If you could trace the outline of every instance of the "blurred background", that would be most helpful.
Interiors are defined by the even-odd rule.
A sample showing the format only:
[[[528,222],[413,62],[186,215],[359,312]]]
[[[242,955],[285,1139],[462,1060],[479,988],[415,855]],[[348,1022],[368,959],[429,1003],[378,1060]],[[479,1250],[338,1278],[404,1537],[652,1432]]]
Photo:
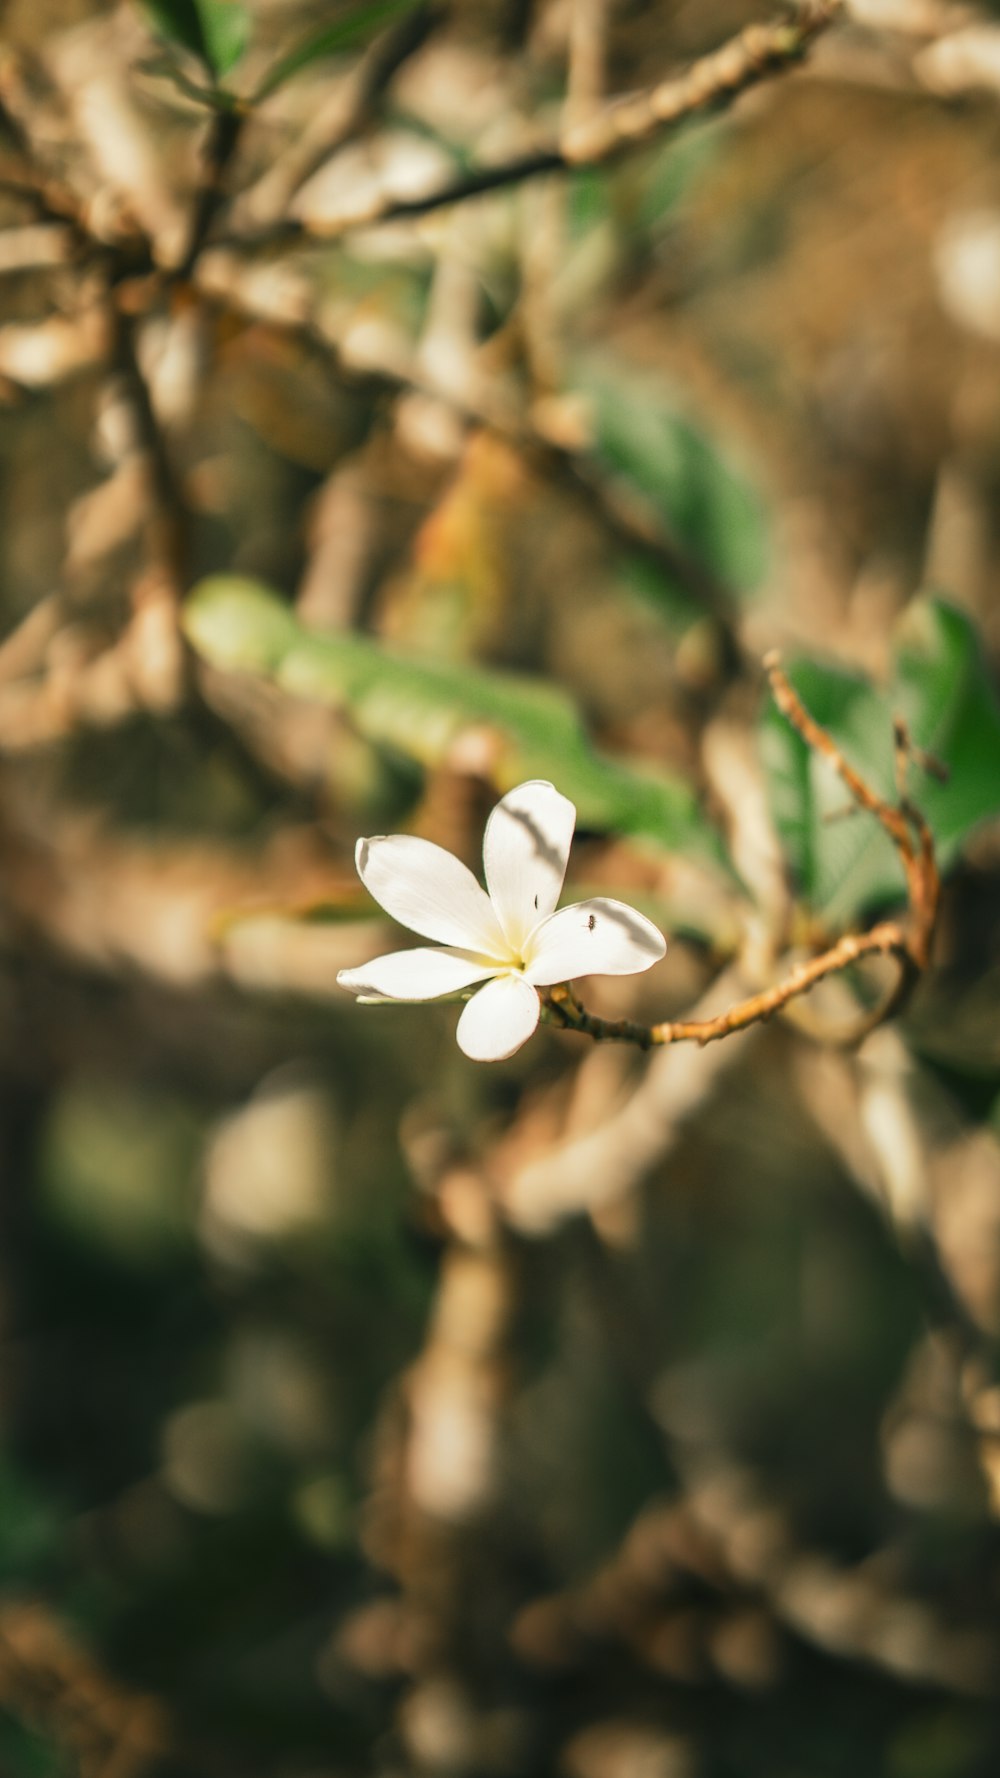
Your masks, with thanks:
[[[987,1778],[1000,1757],[1000,727],[995,670],[1000,651],[1000,17],[950,0],[858,0],[770,17],[762,0],[461,0],[445,3],[7,0],[0,87],[0,1774],[20,1778]],[[357,835],[414,830],[479,865],[484,815],[522,777],[551,777],[580,809],[567,894],[614,893],[647,911],[672,942],[648,976],[586,984],[592,1009],[646,1019],[717,1010],[902,899],[892,850],[769,708],[759,660],[773,646],[859,770],[891,792],[891,716],[950,767],[950,783],[913,771],[947,879],[934,965],[903,1018],[850,1051],[835,1042],[876,984],[839,979],[796,1019],[649,1058],[548,1028],[506,1064],[474,1066],[454,1046],[455,1007],[356,1007],[334,976],[400,941],[354,877]],[[609,103],[637,92],[623,152]]]

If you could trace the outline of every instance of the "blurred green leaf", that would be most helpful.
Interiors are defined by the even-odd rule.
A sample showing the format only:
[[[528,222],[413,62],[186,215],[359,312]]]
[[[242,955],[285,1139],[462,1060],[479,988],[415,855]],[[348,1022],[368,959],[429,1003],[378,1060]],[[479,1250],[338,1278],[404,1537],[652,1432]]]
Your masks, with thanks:
[[[65,1527],[56,1507],[34,1478],[29,1478],[4,1454],[0,1454],[0,1568],[5,1584],[34,1580],[60,1549]]]
[[[922,1709],[913,1720],[907,1720],[897,1732],[891,1745],[887,1770],[892,1778],[954,1778],[958,1774],[989,1770],[990,1756],[987,1725],[951,1703]]]
[[[593,415],[596,453],[607,469],[648,502],[677,541],[720,580],[737,592],[748,592],[764,578],[769,554],[766,512],[761,496],[724,461],[713,444],[683,419],[654,379],[640,382],[609,361],[578,365],[573,387],[589,399]]]
[[[905,718],[916,741],[947,766],[951,777],[946,785],[929,776],[919,786],[919,803],[933,828],[942,864],[952,863],[970,829],[1000,810],[1000,705],[976,629],[965,613],[937,599],[924,599],[912,607],[901,624],[898,636],[894,708]]]
[[[652,230],[669,220],[693,192],[702,176],[716,163],[725,140],[724,129],[716,120],[697,120],[656,146],[643,173],[637,220],[642,227]]]
[[[10,1719],[0,1719],[0,1768],[7,1778],[69,1778],[71,1771],[71,1756],[66,1749],[58,1746],[47,1738]]]
[[[972,827],[1000,811],[1000,710],[975,629],[964,613],[936,599],[924,598],[912,605],[898,628],[892,678],[883,692],[864,679],[814,661],[801,661],[789,673],[808,710],[832,735],[848,759],[882,796],[894,797],[893,718],[905,717],[914,741],[949,768],[946,784],[912,766],[911,793],[932,826],[942,867],[952,864]],[[832,927],[847,923],[868,907],[903,894],[903,873],[892,845],[874,821],[860,813],[841,814],[851,803],[847,791],[827,761],[810,751],[771,704],[762,719],[761,742],[774,819],[802,894]]]
[[[142,0],[158,34],[169,42],[189,50],[205,64],[217,79],[232,69],[243,54],[250,34],[251,18],[250,11],[237,0]]]
[[[849,923],[865,906],[902,895],[906,883],[893,845],[870,817],[854,812],[849,793],[828,762],[807,748],[772,704],[762,720],[761,743],[773,817],[801,895],[833,926]],[[808,710],[835,738],[849,760],[864,772],[873,788],[885,796],[893,793],[891,712],[868,681],[816,662],[796,662],[789,675]]]
[[[566,226],[571,241],[576,242],[583,238],[593,229],[609,221],[612,215],[609,172],[604,168],[586,166],[573,170],[566,183]]]
[[[621,832],[724,869],[724,856],[719,838],[704,817],[689,786],[680,778],[620,763],[592,749],[572,700],[541,680],[468,666],[425,662],[397,654],[369,638],[350,633],[322,634],[304,629],[274,595],[256,583],[234,577],[214,577],[197,587],[186,607],[185,628],[194,648],[215,666],[266,674],[291,693],[343,707],[367,739],[396,749],[430,767],[442,763],[465,733],[486,729],[497,744],[484,749],[496,787],[502,792],[527,777],[548,776],[576,803],[582,826]]]
[[[400,14],[415,9],[416,0],[362,0],[333,23],[305,36],[272,66],[253,95],[258,103],[313,63],[364,43],[384,25]]]
[[[45,1203],[51,1215],[93,1246],[101,1248],[127,1266],[143,1268],[171,1262],[190,1237],[189,1202],[199,1138],[198,1124],[181,1102],[83,1081],[71,1084],[55,1102],[45,1133],[42,1158]]]

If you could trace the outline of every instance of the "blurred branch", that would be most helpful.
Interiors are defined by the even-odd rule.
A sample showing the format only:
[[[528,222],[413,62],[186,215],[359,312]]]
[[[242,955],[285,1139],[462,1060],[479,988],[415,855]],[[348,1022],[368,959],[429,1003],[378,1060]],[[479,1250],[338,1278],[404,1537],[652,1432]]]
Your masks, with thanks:
[[[40,223],[51,223],[69,227],[78,243],[90,240],[81,219],[80,206],[74,194],[66,186],[18,159],[7,157],[0,160],[0,192],[28,204]]]
[[[727,105],[746,90],[790,68],[839,14],[844,0],[806,0],[791,14],[765,24],[751,24],[719,49],[698,60],[688,71],[634,96],[617,101],[564,131],[560,139],[497,165],[475,169],[420,196],[402,198],[378,192],[367,207],[320,222],[291,218],[251,235],[233,237],[228,244],[245,249],[271,247],[309,238],[331,239],[365,226],[422,215],[544,175],[605,162],[692,116]]]
[[[0,275],[62,265],[70,258],[71,232],[65,224],[41,221],[23,226],[8,227],[0,231]]]
[[[226,198],[226,175],[241,138],[248,113],[234,108],[220,108],[213,114],[206,137],[202,160],[202,169],[192,214],[188,241],[174,277],[179,280],[189,280],[210,232],[214,221]]]
[[[22,55],[8,49],[0,55],[0,133],[7,138],[7,150],[0,158],[0,190],[26,204],[40,222],[58,223],[69,229],[77,249],[99,251],[106,247],[106,241],[94,230],[88,204],[65,178],[51,168],[48,147],[38,130],[21,62]],[[120,219],[134,249],[137,241],[131,219]]]
[[[685,1491],[685,1508],[705,1534],[711,1537],[733,1580],[754,1588],[777,1620],[834,1659],[862,1660],[914,1683],[931,1684],[964,1695],[995,1698],[996,1650],[992,1624],[957,1624],[937,1612],[900,1573],[898,1550],[886,1545],[896,1561],[845,1563],[821,1549],[801,1545],[790,1512],[775,1500],[772,1481],[748,1468],[718,1462],[711,1473],[692,1475]],[[898,1628],[902,1621],[923,1633],[900,1638]]]
[[[15,164],[0,163],[0,184],[29,203],[41,221],[61,223],[71,234],[74,244],[103,270],[99,303],[106,329],[103,346],[118,377],[134,419],[136,431],[149,465],[154,518],[154,555],[178,595],[184,580],[189,515],[137,350],[137,328],[160,286],[155,274],[151,239],[129,218],[126,230],[117,240],[107,241],[96,229],[87,204],[62,180],[52,178],[27,121],[28,111],[14,58],[8,54],[0,62],[0,125],[15,147]],[[239,119],[222,112],[215,118],[208,145],[205,179],[195,201],[184,267],[193,269],[218,204],[223,174],[239,135]]]
[[[703,1045],[766,1020],[822,981],[870,956],[890,957],[899,968],[895,985],[844,1041],[855,1043],[899,1010],[928,964],[940,901],[940,881],[932,834],[923,816],[908,797],[906,779],[911,757],[935,772],[942,769],[914,747],[903,721],[895,722],[896,773],[899,801],[895,806],[884,801],[850,765],[832,739],[808,713],[782,670],[776,652],[765,660],[775,703],[810,748],[828,761],[847,787],[857,807],[873,816],[891,839],[903,866],[907,885],[908,917],[901,921],[883,921],[863,934],[846,934],[822,954],[793,968],[783,982],[749,997],[710,1019],[665,1021],[647,1027],[629,1020],[606,1020],[588,1013],[577,999],[570,984],[555,986],[544,997],[551,1020],[560,1025],[600,1040],[631,1042],[644,1049],[688,1041]]]
[[[0,1614],[0,1701],[14,1718],[51,1737],[82,1778],[137,1778],[161,1762],[170,1738],[166,1714],[157,1699],[126,1690],[79,1647],[45,1603],[30,1601],[7,1603]]]
[[[544,430],[507,391],[481,387],[471,395],[433,377],[409,356],[374,355],[367,341],[363,355],[355,354],[351,340],[340,336],[320,309],[306,280],[285,265],[265,269],[215,249],[197,269],[196,284],[203,301],[294,338],[338,379],[350,378],[389,398],[414,392],[444,403],[466,426],[488,430],[504,440],[542,473],[551,476],[592,514],[596,509],[613,539],[657,564],[723,622],[727,620],[736,603],[731,588],[692,554],[671,534],[654,505],[609,478],[586,453],[586,446],[563,442]]]
[[[571,16],[569,39],[569,58],[566,107],[567,130],[591,119],[603,95],[606,75],[608,12],[607,0],[574,0]]]
[[[140,443],[149,464],[153,509],[152,527],[154,552],[178,596],[185,586],[189,517],[182,489],[174,469],[148,384],[138,359],[136,338],[137,318],[129,310],[127,292],[113,286],[109,293],[112,328],[112,364],[119,377],[136,425]]]
[[[374,40],[348,79],[346,90],[339,88],[308,125],[302,135],[240,200],[238,208],[249,216],[280,215],[299,189],[342,148],[354,139],[373,121],[379,102],[402,67],[419,50],[447,16],[448,5],[427,3],[414,7]]]

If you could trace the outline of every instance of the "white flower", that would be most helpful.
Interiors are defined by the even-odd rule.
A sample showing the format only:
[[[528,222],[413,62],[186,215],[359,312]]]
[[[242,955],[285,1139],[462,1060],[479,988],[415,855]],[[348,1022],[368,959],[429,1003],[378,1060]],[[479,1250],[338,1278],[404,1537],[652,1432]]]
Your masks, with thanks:
[[[566,869],[576,818],[575,806],[548,782],[531,780],[510,791],[492,811],[485,830],[484,861],[488,895],[463,863],[439,846],[409,834],[360,839],[356,851],[357,870],[370,894],[396,921],[444,948],[418,948],[393,952],[338,974],[337,982],[366,1001],[425,1001],[455,994],[484,982],[464,1007],[457,1029],[458,1044],[472,1060],[500,1060],[512,1054],[534,1033],[540,1014],[539,989],[593,973],[621,975],[645,970],[661,958],[667,945],[650,920],[621,902],[600,897],[555,911]]]

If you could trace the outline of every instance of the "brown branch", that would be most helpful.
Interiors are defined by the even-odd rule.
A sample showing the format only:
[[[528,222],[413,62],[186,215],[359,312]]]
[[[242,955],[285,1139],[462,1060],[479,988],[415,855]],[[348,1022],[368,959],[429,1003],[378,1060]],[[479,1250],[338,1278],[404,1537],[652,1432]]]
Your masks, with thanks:
[[[110,243],[94,231],[87,206],[64,181],[52,178],[25,122],[11,99],[18,73],[11,57],[0,58],[0,127],[12,141],[17,159],[12,167],[0,161],[0,181],[33,206],[37,214],[68,226],[78,248],[104,267],[106,279],[102,301],[107,313],[110,365],[117,375],[134,419],[137,435],[150,467],[153,551],[176,596],[184,589],[189,517],[181,488],[137,353],[136,337],[139,318],[161,287],[148,238],[137,227]],[[221,112],[214,118],[208,149],[205,185],[196,201],[184,264],[193,268],[211,222],[225,168],[238,139],[239,119]]]
[[[41,159],[19,109],[25,103],[14,57],[8,53],[0,58],[0,136],[6,136],[11,149],[0,157],[0,189],[29,206],[40,221],[61,223],[71,229],[77,248],[93,245],[83,212],[83,206],[76,194],[61,178],[54,176]]]
[[[123,393],[134,418],[138,439],[149,465],[152,515],[151,536],[153,551],[177,598],[187,585],[187,562],[190,519],[181,484],[174,468],[162,426],[154,408],[152,396],[137,355],[137,317],[129,311],[127,286],[110,286],[108,294],[112,367],[121,381]]]
[[[807,711],[782,670],[776,653],[764,661],[777,707],[811,748],[827,760],[848,788],[856,806],[874,816],[892,840],[904,868],[909,910],[903,920],[883,921],[863,934],[846,934],[820,955],[795,966],[782,982],[745,999],[711,1019],[665,1021],[647,1026],[628,1020],[607,1020],[588,1013],[567,983],[548,990],[543,997],[551,1022],[599,1040],[631,1042],[644,1049],[687,1041],[703,1045],[766,1020],[825,979],[870,956],[890,957],[898,967],[898,978],[889,992],[850,1034],[852,1044],[898,1011],[928,964],[940,901],[940,882],[931,830],[905,792],[909,760],[921,757],[901,720],[896,722],[894,732],[899,803],[894,806],[878,796],[842,755],[836,744]],[[938,762],[925,761],[932,770]]]
[[[71,230],[74,246],[81,257],[114,251],[133,264],[141,260],[152,265],[149,245],[130,216],[110,218],[105,205],[101,229],[94,229],[90,202],[53,166],[50,146],[37,134],[24,66],[24,50],[0,49],[0,136],[7,139],[0,157],[0,189],[29,207],[38,220],[63,224]]]
[[[74,193],[65,185],[42,172],[17,159],[5,156],[0,162],[0,191],[28,206],[39,221],[67,226],[71,229],[78,244],[91,244],[81,216],[81,206]]]
[[[609,158],[698,113],[728,104],[750,87],[786,70],[800,58],[813,39],[826,29],[842,9],[843,0],[802,0],[801,4],[777,19],[747,26],[719,49],[701,58],[685,73],[662,82],[649,91],[621,100],[564,133],[559,147],[567,165],[590,165]]]
[[[781,669],[777,654],[771,653],[764,661],[777,707],[812,749],[826,758],[843,781],[856,804],[877,819],[896,848],[904,869],[911,917],[903,932],[903,946],[917,974],[926,969],[940,901],[940,880],[935,858],[933,837],[924,818],[906,796],[907,768],[913,751],[906,726],[899,720],[893,725],[899,805],[893,806],[877,795],[846,760],[832,739],[808,713]]]
[[[233,236],[226,244],[246,250],[272,247],[308,239],[330,240],[360,228],[395,220],[418,217],[543,175],[606,162],[646,141],[665,128],[732,103],[743,92],[795,65],[813,40],[830,25],[842,9],[843,0],[803,0],[793,11],[767,23],[749,25],[716,51],[698,60],[684,73],[639,94],[618,101],[567,129],[557,140],[492,167],[477,168],[420,196],[401,198],[377,193],[366,209],[319,222],[287,219],[249,235]]]
[[[226,175],[241,138],[247,115],[244,111],[232,108],[215,110],[209,125],[202,156],[202,168],[191,219],[188,241],[180,262],[172,276],[178,280],[189,280],[208,238],[215,219],[227,198]]]
[[[285,313],[257,295],[252,276],[245,276],[246,260],[212,252],[196,270],[194,284],[201,301],[227,315],[240,317],[296,342],[337,382],[350,382],[388,400],[414,392],[431,397],[447,406],[466,427],[490,432],[521,454],[530,468],[553,481],[592,515],[596,510],[611,540],[643,557],[686,588],[720,623],[727,626],[737,601],[733,589],[687,549],[652,503],[606,474],[587,446],[562,443],[542,432],[522,406],[503,395],[463,396],[422,371],[414,360],[403,364],[390,358],[355,363],[307,293],[305,281]]]
[[[571,123],[578,124],[590,121],[604,93],[607,65],[608,0],[573,0],[569,30],[569,50],[564,137]]]
[[[401,70],[445,20],[448,6],[425,0],[406,13],[373,41],[355,68],[346,97],[339,90],[321,110],[298,141],[261,181],[257,192],[249,194],[250,209],[266,207],[273,212],[287,207],[299,189],[376,119],[379,103]]]

